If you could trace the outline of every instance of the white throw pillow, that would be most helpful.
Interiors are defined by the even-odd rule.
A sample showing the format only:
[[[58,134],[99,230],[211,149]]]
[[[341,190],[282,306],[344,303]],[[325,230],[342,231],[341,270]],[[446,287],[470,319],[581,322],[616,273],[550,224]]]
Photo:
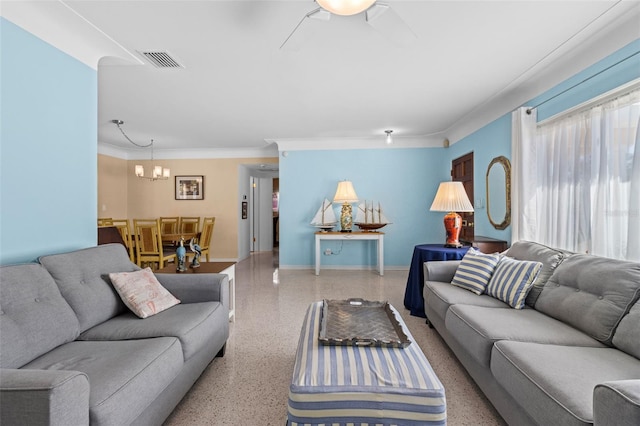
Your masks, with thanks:
[[[160,284],[150,268],[148,268],[133,272],[110,273],[109,276],[114,287],[127,307],[140,318],[147,318],[180,303],[181,302]]]

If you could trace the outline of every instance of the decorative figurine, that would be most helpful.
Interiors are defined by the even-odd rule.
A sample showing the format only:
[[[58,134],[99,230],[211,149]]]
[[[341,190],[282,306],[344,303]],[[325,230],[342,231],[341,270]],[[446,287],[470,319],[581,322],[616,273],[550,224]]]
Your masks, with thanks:
[[[176,271],[179,272],[184,272],[187,270],[185,266],[186,250],[184,246],[184,239],[182,236],[179,242],[179,248],[178,246],[176,250],[177,260],[177,267]]]
[[[192,268],[196,268],[200,267],[200,264],[199,259],[202,253],[201,248],[198,244],[194,243],[193,237],[190,241],[190,247],[191,251],[195,254],[194,258],[191,263],[190,267]]]

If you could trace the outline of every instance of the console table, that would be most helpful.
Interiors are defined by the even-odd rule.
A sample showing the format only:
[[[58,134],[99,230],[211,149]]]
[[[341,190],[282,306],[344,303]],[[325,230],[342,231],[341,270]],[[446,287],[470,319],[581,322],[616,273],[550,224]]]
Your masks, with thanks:
[[[196,268],[187,267],[187,270],[183,272],[177,272],[175,263],[170,264],[159,270],[154,273],[185,274],[195,274],[199,273],[203,274],[210,273],[219,273],[228,275],[229,289],[229,320],[235,323],[235,262],[201,262],[200,267]]]
[[[384,276],[384,233],[380,232],[315,232],[315,275],[319,275],[321,260],[321,240],[336,240],[347,241],[351,240],[366,241],[377,241],[377,263],[379,274]]]
[[[425,318],[423,289],[424,285],[424,276],[423,263],[427,261],[436,261],[459,260],[463,258],[469,247],[453,248],[447,248],[442,244],[425,244],[415,246],[408,277],[405,293],[404,304],[406,308],[410,310],[411,315]]]
[[[480,236],[476,236],[471,240],[462,240],[460,241],[466,245],[469,245],[478,249],[480,252],[489,254],[492,253],[501,252],[505,251],[508,247],[507,241],[488,237]]]

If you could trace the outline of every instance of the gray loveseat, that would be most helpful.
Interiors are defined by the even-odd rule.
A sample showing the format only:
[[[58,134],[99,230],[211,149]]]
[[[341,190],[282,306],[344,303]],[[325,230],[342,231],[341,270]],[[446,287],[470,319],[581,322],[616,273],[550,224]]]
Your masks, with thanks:
[[[640,282],[640,264],[581,254],[572,254],[530,242],[517,242],[505,253],[511,258],[543,262],[543,267],[527,297],[524,309],[513,309],[501,301],[485,294],[479,295],[451,284],[460,261],[440,262],[424,262],[425,284],[424,288],[425,310],[430,325],[435,328],[500,414],[510,425],[608,425],[625,426],[640,425]]]
[[[162,423],[216,355],[223,355],[228,333],[228,276],[219,274],[158,274],[157,279],[182,303],[142,320],[128,310],[112,286],[108,274],[112,272],[131,272],[141,269],[130,261],[126,251],[121,244],[109,244],[68,253],[41,257],[37,263],[0,267],[0,425],[11,425],[153,425]]]

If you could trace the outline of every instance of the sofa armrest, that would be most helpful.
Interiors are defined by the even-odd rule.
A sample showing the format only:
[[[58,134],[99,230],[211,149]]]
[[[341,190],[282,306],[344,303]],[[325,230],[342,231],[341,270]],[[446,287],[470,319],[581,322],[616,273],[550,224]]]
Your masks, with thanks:
[[[218,301],[223,303],[221,304],[229,309],[229,280],[226,274],[209,273],[169,274],[158,273],[156,276],[159,282],[170,292],[183,303],[194,303],[210,301]]]
[[[600,426],[629,425],[640,425],[640,379],[634,379],[632,380],[623,380],[607,382],[597,385],[594,390],[593,404],[594,426]]]
[[[430,281],[447,282],[451,282],[460,263],[459,259],[449,261],[428,261],[423,263],[424,278],[425,282]]]
[[[0,425],[49,425],[53,426],[82,425],[89,425],[89,395],[90,389],[88,377],[83,373],[76,371],[49,370],[9,369],[0,369]]]

